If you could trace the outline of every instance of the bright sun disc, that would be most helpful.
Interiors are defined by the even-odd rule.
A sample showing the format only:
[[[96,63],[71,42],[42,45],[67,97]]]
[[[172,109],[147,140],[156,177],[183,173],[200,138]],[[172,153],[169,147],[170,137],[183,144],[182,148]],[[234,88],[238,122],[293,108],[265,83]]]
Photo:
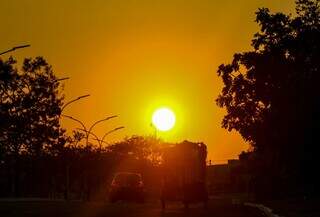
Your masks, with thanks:
[[[152,120],[153,124],[158,130],[163,131],[167,131],[173,128],[175,123],[175,116],[173,112],[170,109],[166,108],[160,108],[153,113]]]

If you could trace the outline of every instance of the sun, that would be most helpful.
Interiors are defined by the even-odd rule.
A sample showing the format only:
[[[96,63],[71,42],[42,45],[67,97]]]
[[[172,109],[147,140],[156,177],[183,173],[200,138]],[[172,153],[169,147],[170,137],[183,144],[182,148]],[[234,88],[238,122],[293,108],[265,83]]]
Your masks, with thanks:
[[[175,124],[175,115],[172,110],[171,110],[167,108],[159,108],[153,113],[152,120],[153,125],[159,130],[162,131],[167,131],[173,128]]]

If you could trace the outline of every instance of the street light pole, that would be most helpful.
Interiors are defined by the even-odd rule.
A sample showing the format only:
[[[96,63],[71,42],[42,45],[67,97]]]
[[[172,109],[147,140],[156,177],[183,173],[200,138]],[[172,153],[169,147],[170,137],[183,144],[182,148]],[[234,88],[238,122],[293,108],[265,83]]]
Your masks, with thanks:
[[[118,127],[111,130],[105,133],[101,140],[103,142],[107,144],[104,140],[106,136],[118,130],[120,130],[126,127],[122,126],[120,127]],[[101,150],[102,146],[101,148],[102,144],[101,142],[100,147],[100,152]]]
[[[93,133],[91,132],[94,126],[95,126],[99,123],[109,120],[113,118],[118,117],[117,115],[114,115],[97,121],[90,127],[88,131],[86,129],[84,125],[85,124],[82,124],[84,128],[85,131],[87,132],[86,137],[86,145],[88,148],[89,142],[89,135]],[[90,199],[90,187],[87,183],[88,174],[86,169],[85,168],[83,172],[84,184],[84,189],[83,189],[86,194],[85,199],[88,200]],[[71,118],[74,120],[77,120],[73,118]],[[81,123],[81,121],[77,121],[80,123]],[[99,143],[100,145],[100,141],[98,141]],[[69,175],[69,171],[67,171],[68,173]],[[68,177],[67,180],[69,180]],[[73,101],[75,101],[74,99]],[[94,133],[93,135],[95,135]],[[97,138],[98,140],[98,137]]]
[[[98,141],[99,144],[100,142],[101,141],[97,135],[92,132],[89,132],[85,129],[77,128],[75,129],[80,130],[86,133],[86,136],[88,134],[93,136],[96,138],[94,139]]]
[[[100,139],[99,138],[97,135],[92,132],[88,133],[96,138],[93,139],[96,140],[99,144],[99,148],[101,145],[101,143],[106,143],[107,145],[107,143]],[[76,129],[79,130],[84,131],[87,135],[88,131],[80,128],[79,128]]]
[[[90,96],[90,94],[85,94],[87,95],[83,95],[76,98],[70,101],[63,105],[62,110],[61,108],[61,112],[69,105],[74,102],[78,101],[79,100]]]
[[[84,128],[82,130],[86,132],[87,132],[87,130],[83,122],[71,116],[62,114],[61,116],[64,117],[68,118],[79,123],[80,123],[80,125]]]
[[[16,46],[10,49],[0,53],[0,55],[1,55],[14,51],[18,49],[27,48],[25,47],[29,47],[32,45],[27,44],[29,45],[26,45]]]
[[[158,131],[156,126],[152,123],[150,123],[151,128],[155,129],[154,130],[154,138],[157,139],[157,133]]]
[[[91,135],[93,135],[98,142],[101,150],[101,147],[102,143],[106,143],[107,144],[104,140],[105,137],[109,134],[113,132],[124,128],[123,126],[115,128],[111,130],[104,134],[105,135],[101,138],[103,139],[99,139],[97,135],[92,132],[92,126],[96,125],[96,124],[101,122],[104,121],[109,120],[109,119],[117,117],[118,116],[111,116],[107,118],[100,120],[94,123],[90,128],[91,128],[89,132],[89,129],[88,131],[84,123],[78,119],[75,118],[71,116],[62,114],[61,116],[64,117],[68,118],[78,123],[83,127],[81,128],[77,128],[77,129],[82,131],[85,132],[86,136],[86,138],[90,136]],[[88,145],[88,141],[86,141],[87,146]]]
[[[70,177],[69,179],[70,171],[70,166],[68,163],[66,166],[66,185],[65,194],[64,196],[67,201],[69,198],[69,193]],[[60,117],[65,117],[77,122],[81,124],[84,129],[85,130],[86,130],[85,125],[79,120],[68,115],[60,114]],[[60,137],[60,135],[58,138],[59,141]]]
[[[117,115],[114,115],[98,121],[93,124],[89,129],[89,131],[86,131],[85,126],[84,129],[78,128],[77,129],[84,131],[87,133],[87,138],[86,142],[88,147],[88,141],[89,135],[93,135],[98,142],[99,146],[99,158],[101,158],[101,153],[102,143],[106,143],[107,144],[104,140],[105,136],[113,132],[124,128],[123,126],[115,128],[112,130],[111,130],[104,134],[103,138],[100,140],[97,135],[92,132],[91,132],[94,126],[101,122],[117,117]],[[84,172],[84,180],[87,180],[87,174],[85,169]],[[88,187],[84,187],[89,189],[87,189],[89,193],[90,191],[90,186],[87,186],[87,184],[84,185]],[[87,198],[88,201],[89,199],[89,194],[88,192]],[[98,177],[100,181],[98,182],[101,182],[101,177]],[[85,182],[86,184],[86,181]]]
[[[59,116],[59,120],[60,119],[62,115],[63,116],[71,118],[73,120],[77,121],[83,125],[85,128],[85,125],[80,121],[70,116],[66,116],[62,114],[63,110],[69,105],[72,103],[77,101],[83,98],[91,96],[88,94],[86,95],[80,96],[75,99],[72,100],[64,104],[62,108],[61,109]],[[67,163],[66,168],[66,184],[65,195],[65,199],[68,200],[69,198],[69,186],[70,178],[69,180],[70,169],[70,165],[71,164]],[[58,145],[60,142],[60,126],[59,124],[59,128]],[[60,80],[65,80],[69,78],[63,78],[61,79],[57,79],[57,81]]]
[[[87,135],[86,140],[86,144],[88,147],[88,143],[89,135],[94,127],[95,126],[99,123],[109,120],[113,118],[115,118],[119,116],[117,115],[112,115],[114,116],[110,116],[108,117],[97,121],[93,124],[92,125],[89,129]]]
[[[107,135],[109,135],[109,134],[121,129],[126,128],[123,126],[119,127],[118,127],[111,130],[105,133],[103,137],[101,138],[103,139],[99,139],[99,137],[95,134],[93,132],[89,132],[84,128],[85,129],[78,128],[76,129],[83,131],[87,134],[92,135],[94,136],[96,141],[98,141],[99,145],[99,151],[101,152],[102,147],[102,143],[104,143],[108,145],[108,143],[104,140]]]

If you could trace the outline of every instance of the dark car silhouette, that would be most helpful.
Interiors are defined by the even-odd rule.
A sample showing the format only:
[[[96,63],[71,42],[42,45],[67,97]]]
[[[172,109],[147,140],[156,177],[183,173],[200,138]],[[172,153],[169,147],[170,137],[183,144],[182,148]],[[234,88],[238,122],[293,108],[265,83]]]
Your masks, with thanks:
[[[137,173],[122,172],[115,175],[111,184],[109,195],[109,200],[112,204],[118,201],[129,201],[140,202],[140,203],[144,202],[145,198],[145,194],[144,183],[143,183],[141,175]]]

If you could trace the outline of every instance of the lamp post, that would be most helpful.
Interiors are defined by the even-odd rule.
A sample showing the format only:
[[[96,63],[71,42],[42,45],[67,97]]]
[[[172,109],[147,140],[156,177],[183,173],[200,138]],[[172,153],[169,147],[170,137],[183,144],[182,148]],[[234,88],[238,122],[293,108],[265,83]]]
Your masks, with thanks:
[[[80,129],[86,132],[87,131],[85,126],[83,122],[71,116],[62,114],[61,116],[64,117],[68,118],[79,123],[83,128],[84,129],[78,128],[76,129]]]
[[[91,96],[88,93],[87,95],[83,95],[76,98],[72,100],[71,100],[63,105],[60,112],[59,117],[60,120],[61,116],[68,117],[79,122],[80,123],[85,127],[83,123],[80,121],[70,116],[64,115],[62,113],[65,108],[72,103],[84,98]],[[70,165],[71,164],[67,163],[66,168],[66,184],[65,199],[68,200],[69,198],[69,185],[70,181],[69,177],[70,171]],[[59,132],[58,143],[60,142],[60,126],[59,128]],[[61,79],[57,79],[57,81],[65,80],[69,78],[63,78]]]
[[[112,115],[114,116],[110,116],[103,119],[97,121],[93,124],[92,124],[87,133],[86,141],[86,145],[88,146],[88,142],[89,136],[93,128],[98,124],[102,122],[107,121],[114,118],[118,117],[118,115]]]
[[[26,45],[16,46],[10,49],[0,53],[0,55],[1,55],[14,51],[18,49],[27,48],[25,47],[29,47],[32,45],[27,44],[29,45]]]
[[[105,133],[103,137],[101,138],[103,139],[99,139],[96,135],[91,132],[89,134],[93,135],[94,136],[96,141],[98,141],[99,145],[99,152],[101,152],[102,147],[102,143],[104,143],[108,145],[108,143],[104,140],[106,136],[118,130],[120,130],[126,127],[122,126],[121,127],[117,127]],[[77,128],[81,130],[83,129]]]
[[[86,133],[87,136],[88,132],[89,134],[95,137],[94,140],[98,141],[99,144],[101,144],[99,143],[104,141],[100,140],[98,136],[92,132],[90,132],[90,133],[85,129],[77,128],[77,130],[80,130]]]
[[[86,146],[90,145],[89,144],[89,136],[90,134],[93,135],[99,140],[99,139],[95,134],[91,132],[94,127],[95,126],[100,123],[111,119],[119,116],[116,115],[110,116],[103,119],[99,120],[92,124],[88,131],[86,128],[84,124],[79,120],[72,117],[70,116],[64,115],[62,116],[67,117],[75,121],[76,121],[82,125],[83,129],[86,133]],[[88,174],[87,173],[87,169],[84,169],[83,174],[84,183],[83,196],[85,191],[86,192],[85,197],[86,201],[90,199],[90,187],[87,183]],[[67,176],[67,190],[66,195],[68,195],[69,187],[68,188],[69,183],[69,179]],[[78,98],[76,99],[71,101],[64,106],[63,109],[69,104],[74,101],[78,100]],[[69,177],[69,167],[67,167],[67,174]],[[100,141],[98,141],[99,143],[100,145]]]
[[[156,126],[151,122],[150,125],[151,129],[152,127],[154,131],[154,138],[157,139],[157,137],[158,131]]]
[[[62,117],[66,117],[78,122],[79,123],[85,128],[85,125],[79,120],[67,115],[62,114],[63,110],[69,105],[74,102],[78,101],[79,100],[90,96],[88,93],[87,95],[83,95],[76,98],[72,100],[71,100],[63,105],[60,112],[59,116],[59,120]],[[57,81],[60,80],[65,80],[70,78],[63,78],[61,79],[57,79]],[[60,136],[58,137],[58,141],[59,143]],[[59,130],[60,132],[60,127]]]
[[[89,131],[86,130],[85,126],[83,126],[83,129],[79,128],[77,128],[78,130],[85,131],[87,135],[87,140],[86,142],[88,146],[88,141],[89,135],[93,135],[94,136],[96,141],[98,141],[99,147],[99,160],[102,160],[101,150],[102,148],[102,143],[104,143],[109,144],[104,141],[105,137],[111,133],[124,128],[124,126],[118,127],[115,128],[105,133],[101,140],[95,133],[91,132],[94,126],[99,123],[103,121],[109,120],[109,119],[117,117],[118,116],[110,116],[110,117],[100,120],[96,122],[90,127]],[[87,200],[89,200],[90,194],[90,186],[86,184],[85,184],[86,187],[88,192],[87,193]],[[84,170],[84,180],[87,180],[87,179],[88,173],[87,175],[86,170]],[[102,177],[100,176],[98,176],[98,179],[101,184]],[[85,183],[88,182],[86,181],[85,181]],[[75,118],[74,120],[76,120]]]
[[[107,143],[104,141],[104,140],[106,136],[118,130],[124,129],[126,127],[122,126],[121,127],[117,127],[105,133],[101,140],[102,141],[100,144],[100,152],[101,150],[102,142]]]
[[[61,114],[62,112],[66,107],[72,103],[84,98],[88,97],[91,95],[89,94],[85,94],[87,95],[83,95],[76,98],[72,100],[71,100],[63,105],[62,109],[61,110]]]
[[[77,128],[77,129],[82,131],[85,132],[86,136],[86,139],[91,135],[93,135],[98,142],[101,150],[101,147],[102,143],[106,143],[107,144],[104,140],[105,137],[109,134],[113,132],[124,128],[123,126],[115,128],[111,130],[104,134],[104,135],[101,140],[97,135],[92,132],[92,130],[93,126],[103,121],[109,120],[109,119],[117,117],[118,116],[111,116],[107,118],[100,120],[96,122],[90,127],[90,131],[88,130],[87,129],[84,123],[78,119],[75,118],[71,116],[62,114],[61,116],[64,117],[68,118],[78,123],[83,127],[81,128]],[[86,146],[87,145],[89,144],[88,140],[86,140]]]

